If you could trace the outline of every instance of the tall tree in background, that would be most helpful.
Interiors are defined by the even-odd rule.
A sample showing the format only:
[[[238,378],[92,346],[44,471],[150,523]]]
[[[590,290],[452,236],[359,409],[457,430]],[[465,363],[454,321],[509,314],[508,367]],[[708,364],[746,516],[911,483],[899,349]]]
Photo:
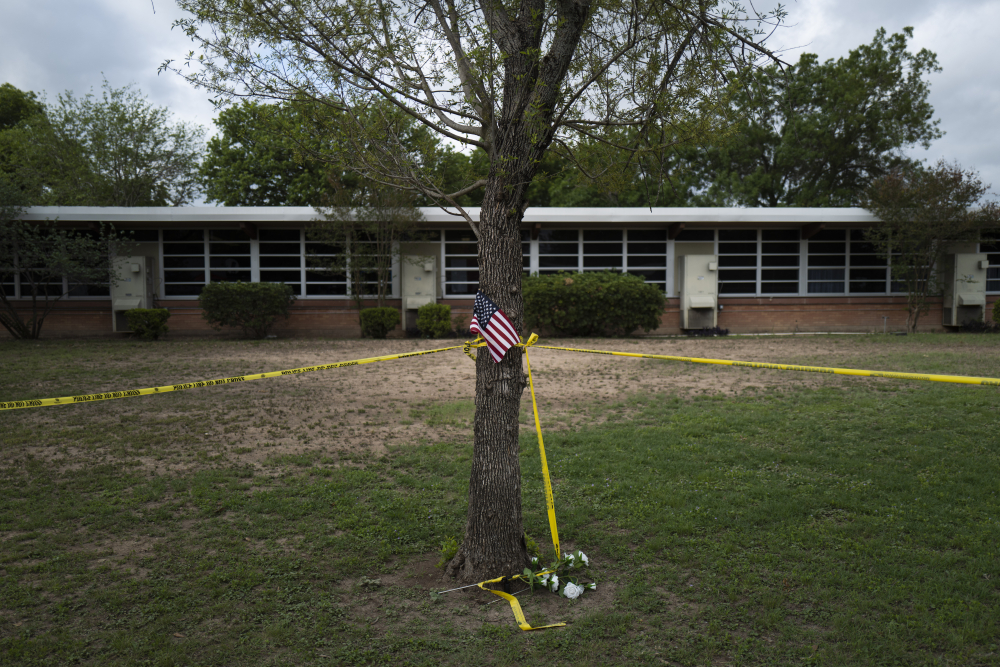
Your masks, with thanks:
[[[0,171],[19,184],[28,194],[31,205],[151,206],[178,206],[191,203],[199,191],[197,169],[203,150],[203,128],[185,123],[172,123],[170,111],[153,105],[132,85],[116,89],[105,81],[100,98],[91,93],[79,98],[68,92],[59,96],[56,104],[46,105],[44,112],[23,119],[13,127],[0,132]]]
[[[733,103],[751,116],[723,146],[703,152],[702,173],[708,192],[697,200],[700,205],[764,207],[787,206],[853,206],[869,182],[908,162],[902,151],[917,144],[927,148],[931,141],[942,136],[928,100],[929,86],[926,76],[939,70],[935,54],[924,48],[915,54],[906,49],[913,28],[887,37],[884,29],[878,30],[871,44],[852,50],[847,57],[820,63],[816,54],[804,54],[795,67],[765,69],[768,94],[750,99],[739,89]]]
[[[31,117],[44,114],[46,108],[37,98],[36,94],[30,91],[22,91],[9,83],[5,83],[0,86],[0,131],[11,129]]]
[[[431,198],[468,222],[478,239],[480,288],[522,329],[523,311],[520,224],[537,168],[550,148],[577,164],[578,147],[604,154],[586,173],[600,180],[678,141],[711,136],[735,121],[730,97],[737,84],[752,85],[751,70],[764,53],[758,19],[733,3],[716,0],[483,0],[479,1],[260,0],[241,4],[230,0],[179,0],[178,5],[192,15],[176,23],[196,42],[183,67],[163,64],[225,100],[241,96],[283,101],[310,100],[331,110],[322,117],[345,119],[353,169],[367,179]],[[477,357],[474,447],[465,537],[448,570],[467,582],[521,572],[528,562],[523,533],[518,433],[519,400],[526,383],[520,355],[513,351],[495,365],[486,353]],[[444,138],[486,154],[486,174],[451,191],[389,119],[389,106]],[[460,197],[481,189],[484,194],[478,222],[460,205]],[[372,115],[386,115],[385,122],[372,122]],[[315,131],[328,131],[320,121]]]
[[[315,206],[323,204],[330,191],[328,180],[334,169],[329,163],[314,160],[306,156],[303,143],[314,143],[313,151],[322,151],[330,139],[314,133],[307,119],[300,118],[295,104],[264,104],[245,99],[241,104],[222,110],[214,121],[220,132],[208,141],[207,155],[199,167],[207,200],[229,206]],[[337,146],[327,144],[327,151],[335,154]]]
[[[221,110],[215,122],[221,133],[209,139],[207,155],[199,168],[207,199],[229,206],[328,206],[335,189],[342,204],[349,205],[348,193],[357,189],[360,201],[366,201],[371,186],[352,167],[350,157],[354,144],[346,134],[350,123],[339,114],[314,103],[297,101],[280,104],[266,104],[244,99],[240,104]],[[419,154],[421,161],[439,182],[456,189],[470,175],[470,158],[454,149],[410,116],[391,111],[384,115],[400,125],[400,141]],[[411,199],[418,205],[432,205],[433,201],[421,195]],[[382,123],[382,114],[368,114],[374,123]],[[324,132],[315,131],[318,124]]]
[[[982,184],[977,172],[941,161],[931,169],[911,165],[895,169],[872,183],[861,197],[862,206],[878,218],[876,224],[865,231],[865,237],[889,263],[892,280],[903,285],[907,293],[907,332],[915,333],[919,316],[929,311],[929,296],[939,294],[941,290],[937,270],[950,244],[979,241],[984,231],[1000,229],[1000,207],[995,201],[983,202],[990,186]]]

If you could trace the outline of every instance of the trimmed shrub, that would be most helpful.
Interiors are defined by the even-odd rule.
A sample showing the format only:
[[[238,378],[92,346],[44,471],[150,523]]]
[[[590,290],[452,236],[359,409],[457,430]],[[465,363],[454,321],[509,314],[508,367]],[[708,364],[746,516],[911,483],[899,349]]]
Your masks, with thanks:
[[[378,307],[365,309],[360,311],[361,330],[363,336],[378,339],[384,339],[400,322],[400,313],[396,308],[386,307]]]
[[[452,333],[451,312],[451,305],[430,303],[422,306],[417,310],[416,324],[421,336],[425,338],[442,338]]]
[[[165,308],[143,309],[138,308],[125,311],[125,316],[129,327],[136,336],[148,340],[156,340],[162,335],[166,334],[169,330],[166,322],[170,315],[169,311]]]
[[[1000,326],[1000,298],[993,304],[992,315],[992,319],[995,326]]]
[[[240,328],[246,337],[264,338],[279,316],[284,316],[287,320],[289,308],[295,300],[291,287],[282,283],[213,282],[206,285],[202,291],[200,298],[200,304],[203,310],[203,316],[213,328],[231,327]]]
[[[665,305],[664,295],[656,286],[647,284],[638,276],[609,272],[568,273],[525,277],[522,282],[525,308],[525,322],[529,330],[549,331],[563,335],[578,336],[605,335],[627,335],[640,328],[648,332],[658,327]]]

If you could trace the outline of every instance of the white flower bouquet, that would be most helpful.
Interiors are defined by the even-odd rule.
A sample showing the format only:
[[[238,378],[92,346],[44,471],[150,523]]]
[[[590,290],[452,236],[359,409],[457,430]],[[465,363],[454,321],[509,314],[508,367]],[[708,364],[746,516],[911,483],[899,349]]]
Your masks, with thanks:
[[[531,562],[532,568],[525,568],[521,579],[528,583],[532,590],[538,585],[553,593],[557,593],[568,599],[577,599],[587,590],[596,590],[596,581],[581,582],[580,578],[591,579],[583,573],[589,566],[589,558],[582,552],[578,550],[571,553],[564,552],[563,557],[547,568],[543,568],[538,557],[532,557]],[[559,574],[563,575],[561,580]]]

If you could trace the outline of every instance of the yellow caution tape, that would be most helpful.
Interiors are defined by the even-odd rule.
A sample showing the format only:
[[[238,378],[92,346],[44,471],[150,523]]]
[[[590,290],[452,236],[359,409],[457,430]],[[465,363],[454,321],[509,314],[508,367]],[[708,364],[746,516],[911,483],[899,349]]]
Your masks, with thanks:
[[[560,547],[554,505],[554,499],[544,446],[542,431],[533,384],[533,380],[527,348],[537,340],[537,334],[532,334],[527,343],[523,346],[528,374],[536,431],[538,439],[545,494],[546,504],[551,534],[555,551],[557,561],[560,557]]]
[[[475,347],[481,347],[486,344],[481,342],[482,338],[477,336],[477,338],[473,341],[466,341],[463,347],[463,352],[468,356],[474,361],[476,361],[476,355],[471,350]]]
[[[702,358],[609,351],[536,345],[537,348],[596,354],[630,357],[658,359],[694,363],[711,364],[741,367],[821,373],[851,376],[876,377],[991,386],[1000,386],[1000,379],[977,377],[895,372],[808,366]]]
[[[0,402],[0,410],[5,410],[80,403],[166,393],[176,391],[277,377],[392,360],[418,356],[457,349],[462,346],[453,346],[444,348],[381,356],[306,367],[203,381],[162,386],[158,387],[54,398]]]
[[[505,577],[498,577],[498,578],[478,583],[478,587],[494,594],[508,601],[520,628],[524,631],[529,631],[557,627],[562,627],[566,625],[565,623],[559,623],[536,627],[533,627],[527,622],[522,609],[518,601],[514,596],[502,591],[485,588],[485,584],[494,583],[502,581]],[[516,579],[521,577],[513,577]]]
[[[540,421],[534,389],[530,363],[527,352],[527,348],[533,346],[539,338],[537,334],[532,333],[527,341],[514,345],[523,349],[525,357],[528,374],[536,431],[538,439],[547,510],[551,534],[557,561],[560,557],[560,547],[554,505],[554,499],[544,446],[542,431],[540,425]],[[482,347],[486,345],[478,336],[476,340],[465,342],[463,351],[475,361],[475,355],[471,353],[471,348]]]

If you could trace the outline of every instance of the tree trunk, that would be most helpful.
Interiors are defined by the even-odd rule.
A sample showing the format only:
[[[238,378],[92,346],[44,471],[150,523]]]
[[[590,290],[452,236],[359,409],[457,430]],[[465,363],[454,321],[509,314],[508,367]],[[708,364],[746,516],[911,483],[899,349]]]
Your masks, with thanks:
[[[519,333],[523,333],[522,257],[520,231],[527,189],[552,138],[553,109],[562,83],[590,12],[590,0],[564,4],[560,11],[562,24],[546,56],[540,59],[542,34],[540,19],[546,8],[541,0],[522,0],[515,20],[497,19],[495,38],[505,51],[502,107],[494,130],[486,128],[490,166],[480,217],[478,253],[480,290],[503,310]],[[529,562],[523,533],[518,413],[527,378],[522,369],[522,351],[513,347],[497,365],[484,348],[477,357],[476,398],[474,446],[465,537],[462,545],[447,571],[467,583],[521,573]],[[501,586],[510,593],[510,581]]]
[[[524,538],[521,503],[521,478],[519,458],[519,403],[528,379],[522,369],[521,348],[511,348],[500,363],[495,364],[486,348],[480,348],[476,363],[476,407],[474,431],[474,449],[470,480],[468,514],[463,544],[447,569],[448,574],[468,583],[521,573],[529,563]],[[481,211],[479,250],[480,290],[503,310],[517,330],[523,334],[522,255],[519,227],[523,214],[522,201],[534,171],[533,146],[523,145],[506,159],[494,160],[491,172]],[[502,587],[510,592],[510,586],[505,581]]]

